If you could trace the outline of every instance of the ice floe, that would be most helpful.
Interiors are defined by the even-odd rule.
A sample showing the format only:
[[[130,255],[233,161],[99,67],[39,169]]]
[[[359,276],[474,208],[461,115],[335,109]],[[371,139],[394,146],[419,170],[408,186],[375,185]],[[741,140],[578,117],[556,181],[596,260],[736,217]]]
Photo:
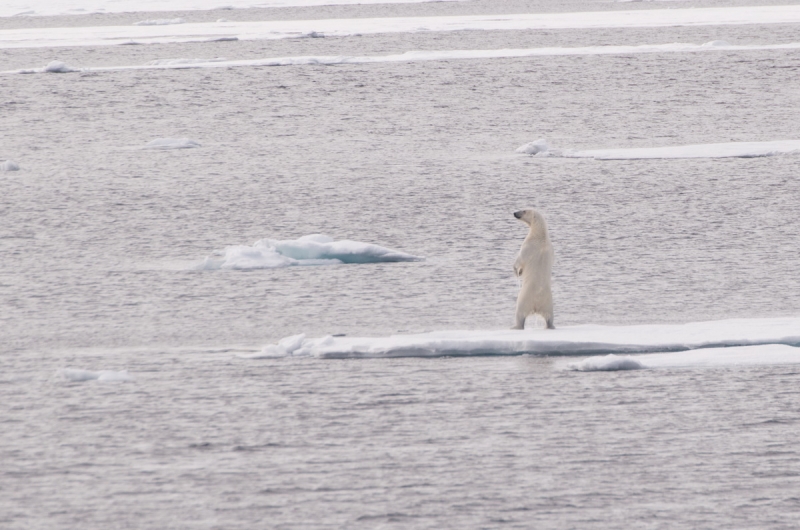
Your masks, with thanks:
[[[44,68],[44,72],[49,73],[64,73],[74,72],[79,71],[67,65],[61,61],[54,60],[49,63]]]
[[[88,370],[67,368],[60,370],[61,376],[70,381],[77,382],[91,381],[116,382],[132,381],[133,377],[125,370],[121,371],[110,371],[106,370],[98,371],[90,371]]]
[[[620,356],[612,354],[604,356],[596,356],[588,358],[579,362],[571,363],[567,365],[568,369],[576,371],[610,371],[633,370],[643,369],[644,367],[640,361],[628,356]]]
[[[101,46],[133,41],[139,43],[160,43],[202,41],[214,37],[234,37],[243,40],[295,38],[317,33],[330,37],[390,33],[438,32],[472,30],[535,30],[682,26],[748,24],[800,24],[800,5],[780,6],[708,8],[528,14],[335,19],[189,23],[165,26],[106,26],[10,29],[0,31],[0,48],[76,46]]]
[[[681,352],[650,354],[633,356],[621,356],[611,355],[591,357],[577,362],[559,361],[557,368],[576,371],[611,371],[641,369],[685,368],[767,365],[800,364],[800,347],[781,344],[767,344],[765,345],[695,349]]]
[[[159,138],[149,142],[146,146],[147,149],[165,150],[196,148],[201,147],[201,144],[188,138]]]
[[[6,161],[0,163],[0,171],[18,171],[20,168],[18,164],[11,160],[4,160]]]
[[[548,152],[549,148],[546,139],[541,139],[525,144],[521,146],[515,150],[516,153],[534,155],[540,153]]]
[[[644,148],[632,148],[598,149],[592,150],[548,149],[546,142],[541,144],[541,149],[535,150],[527,148],[537,142],[524,145],[517,149],[516,153],[525,153],[540,157],[589,158],[600,160],[668,159],[707,158],[751,158],[772,156],[800,151],[800,140],[781,140],[779,141],[749,142],[735,142]]]
[[[19,16],[45,16],[99,13],[181,11],[245,8],[266,8],[361,4],[399,4],[454,1],[466,1],[464,0],[226,0],[224,7],[218,0],[38,0],[8,0],[0,3],[0,17]]]
[[[176,18],[172,19],[157,19],[145,20],[134,23],[135,26],[156,26],[169,25],[184,24],[185,20],[181,18]]]
[[[312,234],[293,240],[284,240],[262,239],[250,246],[232,246],[225,249],[216,251],[194,269],[200,270],[277,268],[295,266],[305,266],[419,261],[423,258],[374,244],[345,240],[337,241],[325,235],[319,234]]]
[[[532,354],[537,355],[566,356],[665,352],[748,345],[777,344],[800,346],[800,317],[768,319],[739,319],[681,324],[618,326],[587,325],[561,328],[554,330],[521,330],[445,331],[384,337],[333,337],[309,338],[297,335],[267,346],[257,356],[271,357],[288,356],[305,356],[323,358],[364,358],[423,357]],[[800,349],[795,350],[800,360]]]
[[[598,46],[567,48],[563,47],[555,48],[509,49],[485,50],[450,50],[410,51],[399,54],[368,56],[295,56],[240,60],[227,60],[223,58],[205,59],[165,59],[151,61],[143,65],[128,65],[80,68],[81,72],[97,72],[127,70],[248,67],[353,64],[460,60],[477,59],[498,59],[564,55],[618,55],[650,53],[735,52],[762,50],[779,50],[800,49],[800,42],[794,43],[770,45],[747,45],[735,46],[731,45],[685,44],[677,43],[658,45],[620,46]],[[4,74],[27,73],[40,73],[45,70],[34,68],[0,72]],[[236,40],[236,37],[222,37],[215,40]]]

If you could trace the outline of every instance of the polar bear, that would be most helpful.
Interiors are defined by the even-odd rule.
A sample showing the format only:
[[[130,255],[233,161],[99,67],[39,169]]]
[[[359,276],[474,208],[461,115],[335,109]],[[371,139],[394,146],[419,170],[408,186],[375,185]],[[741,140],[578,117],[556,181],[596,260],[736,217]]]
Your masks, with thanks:
[[[514,271],[517,277],[521,279],[521,288],[517,301],[514,329],[524,329],[525,319],[532,314],[538,314],[544,318],[548,329],[554,329],[553,318],[553,306],[551,288],[551,274],[554,257],[552,246],[548,235],[546,223],[542,214],[534,209],[526,209],[514,212],[514,216],[529,225],[529,232],[522,245],[514,265]]]

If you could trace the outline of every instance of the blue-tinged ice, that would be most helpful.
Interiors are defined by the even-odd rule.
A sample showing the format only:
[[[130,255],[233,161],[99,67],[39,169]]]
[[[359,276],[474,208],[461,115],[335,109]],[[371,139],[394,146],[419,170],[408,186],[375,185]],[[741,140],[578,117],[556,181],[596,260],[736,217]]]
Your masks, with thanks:
[[[336,241],[328,236],[320,234],[312,234],[293,240],[283,240],[263,239],[250,246],[232,246],[215,252],[195,268],[200,270],[235,269],[254,269],[277,268],[295,266],[311,266],[345,264],[363,264],[368,263],[421,261],[423,258],[388,248],[373,244],[347,240]]]

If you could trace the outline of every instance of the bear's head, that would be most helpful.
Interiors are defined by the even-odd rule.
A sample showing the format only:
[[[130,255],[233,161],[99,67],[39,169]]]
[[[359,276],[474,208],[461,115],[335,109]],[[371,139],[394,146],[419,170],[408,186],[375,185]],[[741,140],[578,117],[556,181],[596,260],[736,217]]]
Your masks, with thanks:
[[[544,216],[536,210],[532,208],[527,209],[517,211],[512,215],[523,222],[532,227],[537,224],[545,225]]]
[[[532,207],[514,212],[513,216],[524,222],[529,226],[532,233],[541,237],[547,237],[547,226],[543,215]]]

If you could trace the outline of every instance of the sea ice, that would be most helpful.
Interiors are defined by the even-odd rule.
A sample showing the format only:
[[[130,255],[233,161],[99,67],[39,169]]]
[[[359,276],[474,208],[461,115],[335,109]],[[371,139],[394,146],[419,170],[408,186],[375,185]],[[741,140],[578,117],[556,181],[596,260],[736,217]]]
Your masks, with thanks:
[[[635,357],[619,357],[612,355],[591,357],[578,362],[560,362],[562,369],[577,371],[611,371],[637,369],[690,368],[733,366],[796,364],[800,363],[800,348],[783,344],[765,344],[763,345],[716,348],[703,348],[680,352],[639,355]]]
[[[250,246],[234,246],[216,251],[195,268],[199,270],[279,268],[293,266],[391,262],[420,261],[422,258],[377,245],[347,240],[335,241],[326,235],[312,234],[293,240],[283,240],[263,239]]]
[[[629,356],[619,356],[612,354],[607,355],[591,357],[579,362],[569,364],[568,369],[576,371],[608,371],[635,370],[644,368],[641,362]]]
[[[20,168],[18,164],[11,160],[7,160],[1,163],[0,164],[0,171],[18,171]]]
[[[446,331],[384,337],[343,337],[303,338],[300,345],[296,347],[297,336],[291,337],[292,350],[278,343],[279,348],[268,346],[263,350],[274,356],[281,354],[325,358],[356,358],[423,357],[534,354],[538,355],[573,356],[579,355],[651,353],[690,350],[702,348],[772,344],[800,346],[800,317],[766,319],[741,319],[679,324],[620,326],[587,325],[561,328],[554,330],[514,330]],[[793,352],[800,358],[800,349],[794,347]]]
[[[104,370],[102,371],[91,371],[87,370],[66,368],[61,370],[60,373],[64,378],[70,381],[79,382],[95,380],[100,381],[113,382],[132,381],[133,377],[125,370],[117,372]]]
[[[242,67],[354,64],[481,59],[514,58],[545,56],[638,54],[647,53],[739,52],[744,51],[800,49],[800,42],[787,44],[767,45],[750,45],[734,46],[730,45],[688,44],[676,43],[660,45],[620,46],[597,46],[570,48],[497,49],[493,50],[443,50],[411,51],[399,54],[367,56],[296,56],[241,60],[209,59],[171,59],[150,61],[144,65],[113,66],[89,68],[81,68],[82,72],[94,72],[175,68],[219,68]],[[42,73],[43,69],[24,69],[0,72],[4,74],[31,73]],[[220,37],[212,40],[237,40],[237,37]]]
[[[220,6],[218,0],[57,0],[8,0],[0,3],[0,17],[31,15],[43,16],[66,15],[80,13],[154,12],[161,11],[186,11],[243,8],[266,8],[361,4],[400,4],[448,1],[452,2],[465,0],[229,0],[229,5]]]
[[[749,158],[772,156],[800,151],[800,140],[784,140],[782,141],[750,142],[735,142],[647,148],[600,149],[594,150],[561,150],[561,156],[571,158],[592,158],[600,160],[655,159],[700,158],[728,158],[732,157]],[[557,153],[551,152],[551,156]]]
[[[749,24],[800,24],[800,5],[777,6],[708,8],[558,13],[409,17],[300,20],[236,21],[222,24],[215,22],[189,23],[174,25],[73,27],[9,29],[0,31],[0,48],[115,45],[128,40],[144,43],[194,42],[214,37],[235,37],[241,40],[296,38],[315,32],[330,37],[387,33],[403,33],[489,30],[493,31],[616,28]]]
[[[75,69],[70,67],[63,62],[55,60],[49,63],[45,66],[43,71],[47,73],[66,73],[79,71]]]
[[[185,20],[181,18],[175,18],[173,19],[156,19],[140,21],[133,24],[136,26],[154,26],[169,25],[184,24]]]
[[[154,140],[153,140],[147,144],[146,148],[151,149],[165,150],[174,149],[181,149],[201,147],[201,144],[188,138],[159,138]]]
[[[548,147],[547,143],[545,139],[541,139],[525,144],[521,146],[514,151],[517,153],[534,155],[548,151]]]

